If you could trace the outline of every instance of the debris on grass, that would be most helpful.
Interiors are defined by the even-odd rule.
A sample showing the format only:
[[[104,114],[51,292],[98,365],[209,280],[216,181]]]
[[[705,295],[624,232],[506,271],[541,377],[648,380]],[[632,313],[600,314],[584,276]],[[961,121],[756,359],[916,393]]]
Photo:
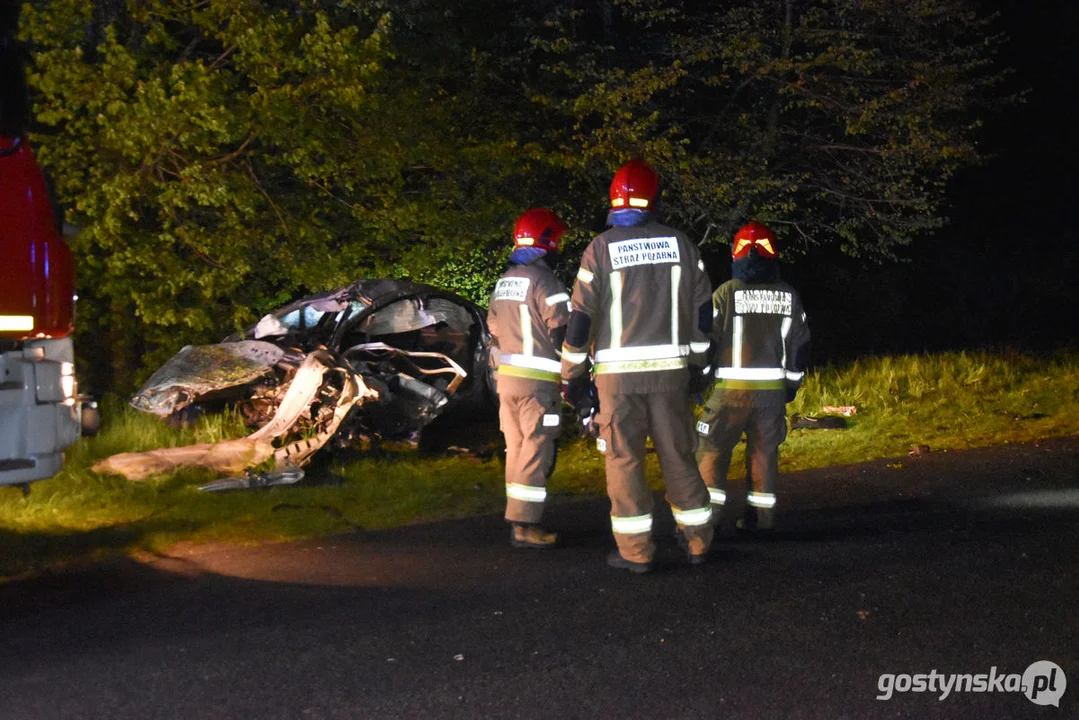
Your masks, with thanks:
[[[791,416],[791,429],[845,429],[848,425],[843,417],[835,416],[826,416],[822,417],[806,416],[796,414]]]

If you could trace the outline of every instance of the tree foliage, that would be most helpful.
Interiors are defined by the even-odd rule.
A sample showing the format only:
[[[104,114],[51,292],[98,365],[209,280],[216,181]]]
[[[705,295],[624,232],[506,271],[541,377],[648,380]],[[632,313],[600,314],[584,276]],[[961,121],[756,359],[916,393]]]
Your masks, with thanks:
[[[50,0],[25,5],[21,33],[33,52],[34,140],[78,235],[80,340],[120,372],[155,364],[185,343],[213,339],[298,294],[342,285],[360,276],[386,275],[431,281],[483,302],[505,255],[511,221],[528,206],[552,206],[571,222],[570,253],[601,227],[610,172],[633,155],[646,157],[664,176],[664,214],[708,242],[726,242],[734,228],[750,216],[773,223],[802,250],[837,242],[850,254],[880,258],[942,222],[943,187],[956,169],[979,160],[975,140],[981,109],[999,77],[991,63],[997,40],[965,0],[601,0],[478,0],[465,6],[449,0]]]
[[[959,168],[977,161],[976,131],[1000,74],[990,63],[999,40],[964,0],[759,0],[755,2],[619,0],[590,11],[564,7],[536,42],[557,82],[549,82],[536,98],[569,119],[551,140],[564,165],[605,174],[627,155],[642,154],[661,169],[666,185],[665,208],[684,226],[725,243],[740,224],[753,217],[783,227],[790,243],[804,249],[838,241],[847,253],[876,259],[893,257],[896,247],[942,224],[941,205],[946,182]]]

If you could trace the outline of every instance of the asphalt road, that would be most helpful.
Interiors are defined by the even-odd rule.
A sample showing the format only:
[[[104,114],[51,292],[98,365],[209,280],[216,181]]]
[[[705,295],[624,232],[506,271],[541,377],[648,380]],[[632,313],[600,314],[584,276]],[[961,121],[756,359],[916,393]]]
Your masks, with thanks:
[[[1079,437],[1029,445],[937,454],[793,474],[780,483],[780,518],[786,530],[770,541],[725,540],[708,566],[688,568],[670,538],[662,539],[660,569],[642,577],[611,569],[602,562],[610,542],[604,502],[555,503],[548,523],[563,534],[564,546],[550,553],[510,549],[500,517],[485,517],[295,544],[250,548],[186,547],[165,557],[118,561],[0,587],[0,717],[5,718],[605,718],[878,718],[1079,718],[1079,582],[1076,571],[1079,506]],[[989,683],[994,692],[901,692],[917,673],[1018,675],[1042,659],[1060,665],[1069,683],[1057,707],[1035,705],[1021,692]],[[890,683],[896,688],[889,700],[876,699]],[[670,532],[669,514],[657,531]]]

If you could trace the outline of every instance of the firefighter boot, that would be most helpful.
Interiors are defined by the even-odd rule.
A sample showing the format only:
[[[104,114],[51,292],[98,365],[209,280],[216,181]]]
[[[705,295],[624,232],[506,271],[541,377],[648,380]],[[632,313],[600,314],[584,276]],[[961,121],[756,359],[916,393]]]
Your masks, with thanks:
[[[709,551],[699,552],[695,552],[691,549],[690,542],[683,531],[680,529],[676,531],[676,539],[680,547],[685,554],[689,565],[694,566],[705,564],[709,559]]]
[[[747,506],[744,512],[743,518],[739,519],[736,524],[738,531],[751,535],[759,537],[770,535],[774,528],[774,510],[770,508],[758,508],[751,506]]]
[[[758,511],[756,507],[748,506],[744,510],[743,517],[737,520],[736,527],[739,532],[752,533],[757,530],[758,518]]]
[[[625,559],[618,550],[613,550],[607,557],[606,561],[608,566],[618,569],[623,569],[636,574],[642,574],[650,572],[653,567],[651,562],[636,562]]]
[[[511,529],[511,546],[518,548],[545,549],[555,546],[557,539],[557,534],[549,532],[534,524],[514,523]]]
[[[759,532],[770,533],[774,527],[774,510],[771,508],[759,508],[757,511],[757,529]]]

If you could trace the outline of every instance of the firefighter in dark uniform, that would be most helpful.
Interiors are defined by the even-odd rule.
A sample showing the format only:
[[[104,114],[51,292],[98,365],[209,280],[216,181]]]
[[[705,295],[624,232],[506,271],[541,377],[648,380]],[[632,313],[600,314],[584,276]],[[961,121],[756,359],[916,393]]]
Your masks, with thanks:
[[[746,434],[746,510],[737,527],[750,531],[767,531],[773,529],[778,473],[778,448],[787,436],[785,404],[793,400],[802,381],[809,354],[810,334],[798,292],[779,278],[776,238],[768,227],[753,221],[737,231],[732,247],[732,279],[719,287],[713,295],[715,319],[711,336],[716,353],[715,385],[696,428],[700,436],[697,454],[698,465],[718,512],[727,501],[726,484],[733,449]]]
[[[567,402],[579,411],[589,403],[590,365],[598,397],[598,411],[593,419],[598,432],[597,446],[605,455],[607,487],[611,505],[611,525],[617,548],[607,559],[611,566],[640,573],[651,570],[655,547],[652,535],[653,497],[643,472],[647,440],[650,435],[657,451],[670,503],[691,563],[703,562],[713,536],[708,492],[694,462],[695,442],[689,387],[692,367],[703,368],[711,323],[711,287],[695,244],[680,232],[655,222],[653,212],[659,189],[657,173],[637,159],[619,169],[610,187],[609,229],[595,238],[584,253],[574,287],[571,314],[562,356],[562,370]]]
[[[560,239],[567,226],[549,209],[537,208],[525,212],[514,225],[514,244],[508,268],[496,285],[489,303],[488,324],[494,340],[491,352],[497,363],[497,385],[500,407],[500,426],[506,441],[505,471],[507,503],[505,517],[511,524],[511,544],[516,547],[543,548],[554,546],[557,537],[539,525],[546,497],[546,483],[554,468],[562,408],[560,352],[569,315],[569,293],[552,271],[557,261]]]

